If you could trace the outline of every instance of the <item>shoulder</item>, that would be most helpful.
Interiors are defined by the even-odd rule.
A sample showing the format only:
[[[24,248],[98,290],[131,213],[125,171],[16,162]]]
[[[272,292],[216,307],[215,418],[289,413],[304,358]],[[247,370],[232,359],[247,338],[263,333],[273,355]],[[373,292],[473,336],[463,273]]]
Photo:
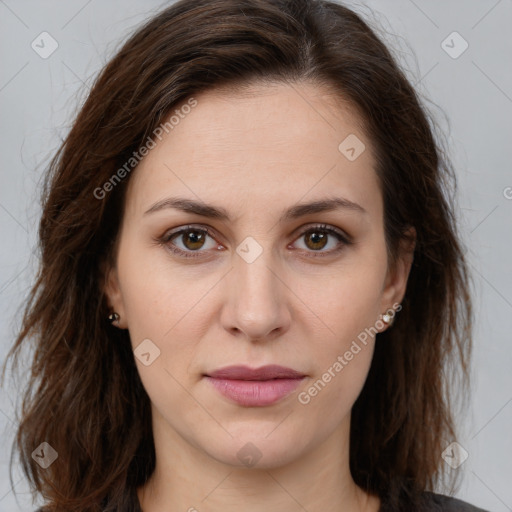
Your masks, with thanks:
[[[423,495],[423,504],[422,511],[427,512],[490,512],[472,505],[464,501],[451,497],[439,494],[429,492],[425,492]]]
[[[466,502],[453,497],[426,491],[419,494],[406,494],[397,499],[393,499],[389,496],[384,497],[379,512],[409,512],[413,510],[417,512],[491,512],[472,505]]]
[[[474,506],[464,501],[451,497],[439,494],[428,492],[424,492],[422,496],[422,505],[421,512],[490,512]],[[43,508],[39,508],[34,512],[44,512]]]

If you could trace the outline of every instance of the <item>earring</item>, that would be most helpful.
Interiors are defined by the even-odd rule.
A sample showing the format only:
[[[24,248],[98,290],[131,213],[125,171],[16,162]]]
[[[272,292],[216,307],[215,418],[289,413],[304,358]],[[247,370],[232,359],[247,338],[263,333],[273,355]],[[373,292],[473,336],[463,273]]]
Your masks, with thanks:
[[[391,326],[393,323],[395,318],[395,314],[390,314],[392,313],[391,312],[395,313],[393,309],[388,309],[386,313],[382,315],[382,321],[388,325],[389,326]]]
[[[114,323],[118,323],[119,319],[120,319],[120,315],[118,313],[114,312],[108,316],[109,321],[113,324]]]
[[[382,315],[382,321],[387,324],[390,325],[391,325],[393,319],[392,318],[388,313],[384,313],[386,314]]]

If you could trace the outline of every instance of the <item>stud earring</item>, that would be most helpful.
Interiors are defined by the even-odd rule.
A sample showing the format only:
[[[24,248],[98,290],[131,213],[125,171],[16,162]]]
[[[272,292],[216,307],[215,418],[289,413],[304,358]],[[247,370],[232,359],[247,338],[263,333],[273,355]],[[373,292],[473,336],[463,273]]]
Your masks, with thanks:
[[[386,314],[382,315],[382,321],[387,324],[390,325],[392,324],[393,318],[388,313],[384,313]]]
[[[382,315],[382,321],[389,326],[391,326],[393,323],[395,319],[395,310],[390,308],[390,309],[387,310],[385,314]]]
[[[118,322],[120,318],[120,316],[118,313],[114,312],[108,316],[109,321],[113,324]]]

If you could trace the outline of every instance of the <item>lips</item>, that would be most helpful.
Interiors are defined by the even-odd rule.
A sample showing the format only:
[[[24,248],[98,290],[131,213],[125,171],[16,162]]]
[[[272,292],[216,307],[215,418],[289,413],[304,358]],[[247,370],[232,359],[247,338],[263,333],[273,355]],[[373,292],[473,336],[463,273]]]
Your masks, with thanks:
[[[304,377],[304,374],[289,368],[277,365],[269,365],[256,369],[252,369],[246,366],[232,366],[219,369],[208,374],[210,377],[219,379],[242,380],[248,380],[259,381],[275,379],[294,379]]]
[[[212,384],[214,388],[231,401],[246,407],[268,406],[282,399],[291,393],[298,387],[305,375],[295,370],[277,365],[270,365],[255,369],[245,366],[232,366],[219,369],[204,375],[205,379]]]

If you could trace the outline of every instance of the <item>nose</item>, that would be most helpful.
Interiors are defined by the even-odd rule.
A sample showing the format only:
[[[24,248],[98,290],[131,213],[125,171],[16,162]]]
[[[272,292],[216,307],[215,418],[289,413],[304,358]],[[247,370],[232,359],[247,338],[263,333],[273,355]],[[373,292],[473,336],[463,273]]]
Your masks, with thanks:
[[[235,254],[234,269],[229,274],[229,279],[226,283],[226,292],[227,296],[221,317],[222,325],[233,335],[246,338],[252,341],[268,341],[283,335],[290,328],[291,318],[289,299],[290,291],[284,283],[284,278],[280,274],[278,265],[272,264],[270,251],[264,250],[262,254],[250,264],[242,258]]]

